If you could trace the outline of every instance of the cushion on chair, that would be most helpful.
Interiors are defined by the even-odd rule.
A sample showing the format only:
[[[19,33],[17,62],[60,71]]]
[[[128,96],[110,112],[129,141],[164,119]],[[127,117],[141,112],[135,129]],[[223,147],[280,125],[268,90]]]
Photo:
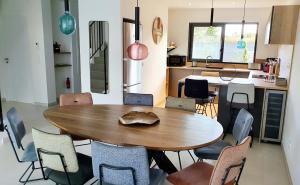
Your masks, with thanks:
[[[215,97],[218,96],[219,92],[218,94],[218,91],[209,91],[209,96]]]
[[[210,145],[209,146],[197,149],[194,150],[194,154],[199,158],[202,159],[206,159],[217,160],[220,154],[225,147],[231,146],[230,144],[222,140],[214,144]]]
[[[181,171],[174,173],[168,176],[167,179],[168,181],[175,185],[213,185],[211,184],[210,183],[210,179],[213,172],[214,166],[204,162],[200,162],[193,164],[186,168]],[[225,184],[228,185],[234,185],[235,181],[234,180],[227,183]]]
[[[23,156],[22,156],[21,160],[25,162],[33,162],[38,160],[37,157],[34,144],[32,141],[30,144],[28,144],[24,151]]]
[[[208,103],[212,103],[213,101],[213,97],[209,96],[208,98],[202,99],[196,99],[196,104],[198,104],[202,105]]]
[[[158,185],[162,183],[166,176],[166,173],[159,169],[150,169],[150,185]]]
[[[206,163],[200,162],[198,162],[184,169],[183,170],[172,174],[167,177],[168,181],[175,185],[209,185],[210,180],[212,172],[214,167],[211,165]]]
[[[73,173],[68,173],[70,178],[71,184],[74,185],[82,185],[88,181],[93,178],[92,164],[92,160],[90,156],[87,156],[83,154],[79,153],[77,153],[78,162],[79,166],[79,170],[77,172]],[[53,170],[49,169],[46,169],[45,172],[46,177],[59,184],[68,184],[67,178],[65,173],[63,172]]]

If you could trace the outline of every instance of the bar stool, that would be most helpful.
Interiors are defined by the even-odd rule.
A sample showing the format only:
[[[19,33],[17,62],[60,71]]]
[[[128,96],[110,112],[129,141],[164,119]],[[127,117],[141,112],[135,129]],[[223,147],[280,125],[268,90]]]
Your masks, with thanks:
[[[212,97],[214,96],[209,95],[208,85],[208,81],[206,80],[201,80],[187,79],[186,78],[185,83],[184,93],[186,97],[193,98],[196,100],[196,106],[197,112],[201,114],[205,114],[207,117],[207,113],[206,111],[208,106],[210,107],[211,115],[212,119],[213,117],[212,106],[214,98]]]
[[[244,108],[249,111],[251,107],[253,107],[255,100],[255,87],[253,83],[235,83],[231,82],[228,84],[227,99],[227,103],[229,103],[230,107],[230,122],[226,129],[225,129],[224,136],[225,139],[226,135],[230,128],[235,116],[234,115],[238,113],[240,109]],[[251,127],[251,131],[250,134],[253,139],[253,130]]]

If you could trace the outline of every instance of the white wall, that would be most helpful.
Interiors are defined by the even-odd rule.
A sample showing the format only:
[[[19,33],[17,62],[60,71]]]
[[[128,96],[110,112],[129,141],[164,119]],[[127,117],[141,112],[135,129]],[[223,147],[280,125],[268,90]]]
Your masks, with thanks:
[[[288,163],[289,169],[292,179],[294,185],[300,185],[300,175],[299,177],[300,171],[300,143],[299,145],[300,137],[300,123],[299,119],[300,91],[299,78],[300,80],[300,20],[299,18],[298,26],[296,42],[295,46],[292,66],[291,77],[286,108],[285,123],[283,135],[283,139],[282,143],[284,150]]]
[[[46,69],[46,65],[51,65],[51,59],[47,59],[52,55],[48,53],[49,49],[53,50],[47,39],[51,39],[51,36],[44,36],[47,32],[48,25],[43,25],[43,20],[47,22],[47,18],[42,16],[52,16],[47,11],[43,14],[42,7],[47,9],[44,5],[50,2],[50,0],[43,0],[43,5],[41,0],[29,0],[25,1],[13,0],[2,0],[0,8],[0,16],[1,22],[0,33],[0,71],[1,89],[4,97],[8,100],[30,103],[47,104],[53,102],[53,89],[49,85],[47,88],[47,80],[54,81],[53,76],[51,77]],[[3,58],[9,58],[9,63],[7,64],[3,63]]]
[[[154,95],[154,105],[158,104],[164,100],[165,100],[166,94],[165,90],[166,86],[166,59],[167,55],[166,50],[167,46],[168,24],[168,6],[165,1],[157,0],[153,0],[149,1],[140,1],[141,13],[141,23],[143,26],[143,33],[142,37],[143,39],[143,43],[147,46],[149,51],[149,55],[147,59],[143,61],[143,73],[142,77],[143,93],[149,93]],[[156,45],[153,41],[152,34],[152,27],[155,17],[161,17],[163,23],[164,29],[164,35],[160,43]],[[123,17],[128,18],[134,19],[134,12],[135,2],[130,0],[122,0],[122,13]]]
[[[169,31],[168,42],[172,41],[176,42],[178,48],[174,50],[171,54],[187,55],[188,49],[188,44],[189,22],[210,22],[210,9],[169,9]],[[248,8],[246,14],[246,22],[259,22],[258,41],[256,58],[260,59],[264,59],[268,57],[277,57],[277,45],[265,45],[264,42],[266,25],[268,20],[271,14],[271,8]],[[243,14],[243,9],[239,8],[215,8],[215,13],[214,22],[241,22]]]
[[[121,0],[79,0],[79,19],[80,47],[81,69],[81,80],[82,92],[90,92],[90,76],[89,53],[89,21],[107,21],[109,24],[109,94],[99,94],[93,93],[93,99],[96,104],[123,104],[122,72],[122,27],[121,4]]]

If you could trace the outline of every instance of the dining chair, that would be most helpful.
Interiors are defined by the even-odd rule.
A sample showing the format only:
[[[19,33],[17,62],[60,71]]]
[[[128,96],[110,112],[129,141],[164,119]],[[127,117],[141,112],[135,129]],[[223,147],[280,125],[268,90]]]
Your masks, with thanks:
[[[196,112],[196,100],[191,98],[181,98],[171,97],[167,97],[166,102],[165,108],[172,108],[187,111],[192,112]],[[182,169],[182,165],[181,160],[180,151],[174,151],[177,152],[180,168],[181,169]],[[188,149],[187,151],[191,157],[194,162],[195,162],[195,160],[190,151]]]
[[[213,119],[213,112],[212,110],[214,98],[212,98],[214,97],[209,95],[208,85],[208,81],[206,80],[201,80],[187,79],[186,78],[185,83],[184,93],[186,97],[193,98],[196,100],[196,108],[198,112],[198,113],[205,114],[207,117],[207,106],[211,107],[210,108],[211,116]],[[202,106],[202,110],[201,108]]]
[[[213,102],[215,102],[211,105],[213,105],[214,112],[215,110],[215,114],[217,117],[217,113],[218,114],[216,109],[215,104],[216,99],[219,94],[218,87],[216,86],[209,86],[209,96],[213,97]],[[201,74],[201,76],[212,77],[220,77],[220,72],[208,71],[202,71]]]
[[[232,133],[234,139],[237,145],[238,144],[240,143],[248,136],[252,126],[253,120],[254,120],[252,115],[246,110],[242,108],[239,112],[234,125]],[[203,148],[196,149],[195,148],[194,153],[200,160],[207,159],[213,160],[217,160],[220,154],[223,149],[229,146],[231,146],[232,145],[223,140],[221,140],[213,144]]]
[[[33,128],[32,130],[32,134],[41,167],[44,180],[50,179],[57,184],[68,185],[82,185],[88,181],[93,178],[92,167],[92,159],[88,156],[80,153],[76,153],[73,143],[72,138],[67,135],[60,135],[47,133]]]
[[[131,93],[127,93],[124,97],[124,104],[127,105],[134,105],[149,106],[153,106],[153,95],[151,94],[145,94]]]
[[[20,163],[30,163],[30,164],[26,169],[25,171],[19,179],[19,182],[25,184],[29,182],[40,180],[42,180],[42,178],[34,179],[30,179],[31,175],[36,169],[40,169],[35,166],[35,162],[37,162],[38,161],[37,156],[35,151],[35,147],[33,142],[31,142],[25,147],[23,147],[22,141],[25,135],[26,135],[26,131],[25,126],[23,121],[18,114],[16,109],[15,108],[11,108],[7,113],[8,124],[6,126],[5,124],[5,129],[8,135],[8,137],[12,147],[17,160]],[[22,156],[20,157],[18,153],[19,150],[22,150]],[[29,172],[29,174],[24,181],[24,179],[23,179],[28,172]]]
[[[238,184],[246,161],[247,154],[249,150],[251,141],[251,137],[248,136],[238,145],[224,148],[221,153],[215,166],[204,162],[197,162],[186,168],[181,171],[175,173],[168,176],[167,178],[169,182],[175,185],[207,185],[231,185]]]
[[[223,130],[225,130],[223,138],[225,138],[232,124],[235,117],[241,108],[244,108],[250,111],[250,108],[254,106],[255,100],[255,87],[253,83],[235,83],[231,82],[228,84],[227,97],[227,103],[229,103],[230,107],[230,121],[226,128]],[[250,134],[253,139],[253,132],[251,128]]]
[[[150,169],[148,159],[147,152],[145,148],[140,146],[136,147],[126,147],[111,145],[103,143],[93,141],[91,145],[92,151],[93,170],[94,176],[98,178],[100,182],[100,185],[105,184],[111,184],[134,185],[157,185],[161,184],[165,180],[166,174],[162,170],[158,169]]]
[[[93,101],[91,93],[66,93],[68,94],[64,94],[60,95],[59,105],[60,107],[72,105],[93,105]],[[86,140],[86,138],[70,134],[67,132],[61,129],[60,130],[60,134],[69,134],[74,141],[79,141]],[[85,144],[80,144],[75,146],[82,146],[91,144],[91,142],[89,139],[89,143]]]

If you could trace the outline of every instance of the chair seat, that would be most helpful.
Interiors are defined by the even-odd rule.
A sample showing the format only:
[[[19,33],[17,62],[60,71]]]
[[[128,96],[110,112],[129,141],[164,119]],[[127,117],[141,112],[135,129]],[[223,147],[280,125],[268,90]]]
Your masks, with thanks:
[[[218,91],[209,91],[208,95],[209,93],[209,96],[215,97],[218,96],[219,92],[218,94]]]
[[[210,183],[210,179],[214,169],[214,166],[204,162],[199,162],[194,164],[184,169],[183,170],[172,174],[167,177],[167,180],[173,184],[174,185],[209,185]],[[233,180],[229,182],[224,185],[233,185],[235,184],[235,180]]]
[[[211,165],[206,163],[200,162],[198,162],[178,172],[172,174],[167,177],[167,180],[171,183],[175,185],[209,185],[210,180],[214,167]]]
[[[202,104],[204,104],[213,102],[213,97],[211,96],[207,97],[209,98],[202,99],[196,98],[196,104],[204,105]]]
[[[79,169],[76,173],[68,173],[70,178],[71,184],[74,185],[82,185],[88,181],[93,178],[92,164],[92,160],[90,156],[87,156],[83,154],[79,153],[77,153],[77,157],[78,161]],[[45,173],[46,177],[47,177],[56,183],[60,184],[67,185],[68,183],[66,175],[64,172],[54,170],[47,168],[45,171]]]
[[[149,174],[150,180],[150,185],[158,185],[162,183],[166,177],[166,173],[159,169],[150,169],[150,176]]]
[[[35,146],[33,142],[29,143],[31,144],[28,144],[24,151],[23,155],[21,159],[22,161],[27,162],[34,162],[38,160],[35,149]]]
[[[226,147],[231,146],[230,144],[222,140],[214,144],[210,145],[209,146],[197,149],[194,150],[194,154],[199,158],[202,159],[206,159],[217,160],[222,150]]]

